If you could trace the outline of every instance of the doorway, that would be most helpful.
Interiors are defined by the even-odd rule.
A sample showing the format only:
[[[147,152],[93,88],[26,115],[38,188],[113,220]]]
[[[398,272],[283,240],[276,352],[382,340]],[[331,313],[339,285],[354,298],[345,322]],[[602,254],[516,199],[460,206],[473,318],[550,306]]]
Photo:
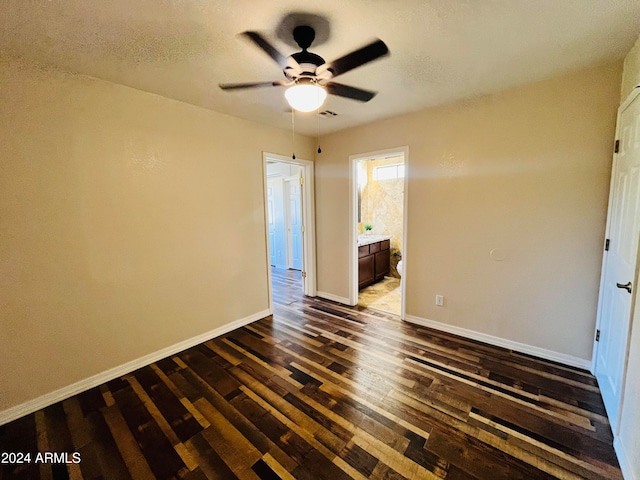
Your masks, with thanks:
[[[371,308],[404,318],[404,293],[406,282],[406,221],[407,163],[408,151],[407,147],[351,156],[351,256],[351,295],[350,302],[354,305]]]
[[[616,136],[617,147],[612,169],[609,208],[607,219],[605,250],[603,258],[597,326],[594,344],[594,370],[614,435],[618,432],[621,407],[624,390],[631,323],[631,317],[636,296],[638,277],[637,267],[640,225],[640,93],[637,89],[619,109]]]
[[[263,153],[263,160],[268,279],[269,287],[269,308],[273,312],[273,300],[288,302],[305,295],[316,296],[315,272],[316,268],[315,261],[313,185],[313,162],[290,158],[275,154]]]
[[[302,272],[303,268],[302,253],[302,232],[301,213],[302,207],[301,188],[301,166],[282,162],[268,161],[266,166],[267,186],[267,204],[269,236],[269,255],[271,266],[276,268],[296,270]]]

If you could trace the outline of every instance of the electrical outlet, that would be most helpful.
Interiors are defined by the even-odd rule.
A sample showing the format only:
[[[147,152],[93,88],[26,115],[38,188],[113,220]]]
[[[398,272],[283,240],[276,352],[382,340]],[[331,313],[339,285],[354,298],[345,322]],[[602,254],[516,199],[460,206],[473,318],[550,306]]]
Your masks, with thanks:
[[[444,298],[442,295],[436,295],[436,299],[435,302],[437,306],[443,306]]]

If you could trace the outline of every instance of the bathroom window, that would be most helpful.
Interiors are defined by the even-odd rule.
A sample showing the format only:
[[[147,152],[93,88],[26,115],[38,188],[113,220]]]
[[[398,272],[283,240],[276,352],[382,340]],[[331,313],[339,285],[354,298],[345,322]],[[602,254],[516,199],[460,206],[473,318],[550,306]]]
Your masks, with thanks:
[[[391,180],[395,179],[404,178],[404,164],[395,164],[389,165],[375,167],[373,172],[373,176],[374,180]]]

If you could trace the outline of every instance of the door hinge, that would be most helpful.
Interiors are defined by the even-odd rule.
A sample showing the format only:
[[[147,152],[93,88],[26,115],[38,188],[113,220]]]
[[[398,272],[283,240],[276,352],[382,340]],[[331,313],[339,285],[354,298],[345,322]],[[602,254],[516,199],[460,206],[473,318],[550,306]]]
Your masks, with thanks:
[[[610,245],[610,239],[606,239],[605,242],[605,251],[609,251]]]
[[[599,328],[596,332],[595,342],[599,342],[600,336],[600,332]]]
[[[306,278],[307,275],[306,272],[303,271],[302,273],[302,277],[305,278]]]
[[[300,177],[300,184],[303,185],[304,185],[304,178],[302,177]]]
[[[305,228],[303,224],[301,227],[301,233],[305,233]]]
[[[614,153],[618,153],[619,151],[619,140],[616,140],[615,143],[614,149]]]

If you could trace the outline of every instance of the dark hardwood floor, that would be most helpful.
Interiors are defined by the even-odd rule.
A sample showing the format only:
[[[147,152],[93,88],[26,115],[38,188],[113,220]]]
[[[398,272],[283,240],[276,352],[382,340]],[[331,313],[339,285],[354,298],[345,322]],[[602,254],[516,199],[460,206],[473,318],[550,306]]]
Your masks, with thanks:
[[[130,478],[249,479],[445,478],[450,479],[622,479],[612,446],[612,437],[595,378],[586,372],[399,321],[378,312],[346,307],[325,300],[302,297],[297,271],[273,270],[275,315],[251,324],[0,427],[0,452],[31,452],[31,464],[1,464],[0,479],[126,479]],[[37,452],[69,453],[69,463],[35,463]],[[73,452],[78,452],[81,461],[74,464]]]

